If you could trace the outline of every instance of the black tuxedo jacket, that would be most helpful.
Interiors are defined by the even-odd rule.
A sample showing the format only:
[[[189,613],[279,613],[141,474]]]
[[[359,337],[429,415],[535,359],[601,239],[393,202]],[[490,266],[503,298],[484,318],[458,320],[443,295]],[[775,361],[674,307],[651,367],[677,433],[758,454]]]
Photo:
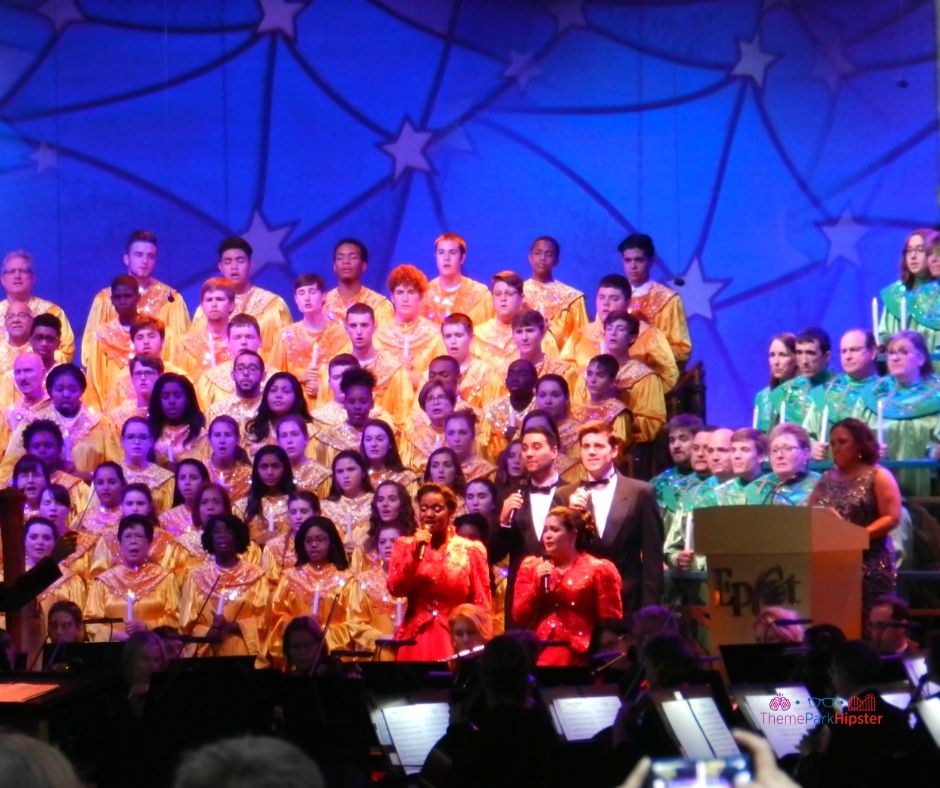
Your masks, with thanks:
[[[617,473],[613,498],[601,538],[593,541],[587,548],[589,552],[614,563],[622,577],[622,597],[625,617],[641,607],[660,603],[662,592],[662,574],[664,530],[653,487],[647,483],[629,478]],[[556,497],[561,505],[566,505],[579,485],[565,485],[556,491]]]

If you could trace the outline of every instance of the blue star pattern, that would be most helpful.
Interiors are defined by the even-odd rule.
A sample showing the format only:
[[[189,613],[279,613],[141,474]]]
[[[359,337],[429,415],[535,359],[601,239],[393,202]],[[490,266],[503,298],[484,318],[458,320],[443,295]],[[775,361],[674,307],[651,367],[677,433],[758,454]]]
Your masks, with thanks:
[[[834,334],[865,321],[870,297],[894,279],[905,234],[937,220],[936,9],[931,1],[805,3],[788,0],[685,0],[624,3],[602,0],[471,2],[467,0],[209,0],[197,3],[166,0],[16,0],[0,8],[0,249],[28,248],[36,254],[40,294],[61,303],[79,329],[95,291],[121,271],[122,241],[133,228],[153,228],[161,240],[158,276],[180,287],[193,309],[200,282],[215,271],[215,249],[221,236],[243,234],[254,244],[257,282],[288,296],[296,273],[329,270],[332,245],[344,234],[363,238],[371,252],[367,283],[382,290],[390,266],[407,260],[433,272],[433,237],[449,229],[469,239],[468,273],[483,281],[505,267],[527,274],[527,246],[536,235],[550,232],[563,244],[559,278],[591,293],[601,272],[621,270],[615,245],[632,230],[652,233],[659,252],[654,275],[684,293],[697,359],[706,362],[710,421],[748,423],[751,397],[766,373],[766,345],[773,332],[819,324]]]

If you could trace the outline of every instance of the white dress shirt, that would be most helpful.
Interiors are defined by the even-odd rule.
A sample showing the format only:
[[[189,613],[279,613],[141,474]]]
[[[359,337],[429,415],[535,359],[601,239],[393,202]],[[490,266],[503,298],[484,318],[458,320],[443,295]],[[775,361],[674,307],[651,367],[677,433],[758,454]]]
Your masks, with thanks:
[[[529,495],[532,521],[537,537],[541,542],[545,522],[547,515],[551,508],[551,504],[555,494],[555,490],[559,482],[559,476],[556,474],[553,480],[546,482],[546,484],[539,486],[552,488],[547,492],[539,492],[535,491],[530,488]]]
[[[607,485],[593,487],[589,490],[590,500],[599,536],[603,537],[616,485],[616,473],[612,468],[606,476]]]

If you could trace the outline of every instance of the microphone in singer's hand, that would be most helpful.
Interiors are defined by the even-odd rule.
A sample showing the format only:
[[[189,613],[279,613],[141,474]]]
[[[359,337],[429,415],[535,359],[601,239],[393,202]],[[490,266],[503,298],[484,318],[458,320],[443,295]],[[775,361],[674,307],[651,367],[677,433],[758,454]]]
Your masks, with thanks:
[[[547,574],[542,576],[541,580],[542,582],[542,590],[546,593],[550,592],[551,584],[551,578],[549,574]],[[551,557],[547,556],[543,556],[543,560],[546,561],[551,562]]]
[[[427,545],[426,541],[419,544],[417,551],[417,558],[419,561],[423,560],[426,551]]]
[[[515,515],[518,509],[513,509],[509,516],[509,523],[513,525],[514,521]],[[519,487],[517,491],[517,495],[524,496],[524,487]]]

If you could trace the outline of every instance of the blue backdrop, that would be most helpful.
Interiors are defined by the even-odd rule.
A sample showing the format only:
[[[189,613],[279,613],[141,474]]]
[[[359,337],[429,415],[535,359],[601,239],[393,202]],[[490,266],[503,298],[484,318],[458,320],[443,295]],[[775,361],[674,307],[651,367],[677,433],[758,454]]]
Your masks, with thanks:
[[[122,243],[131,229],[150,228],[161,238],[158,276],[182,289],[192,310],[199,283],[215,270],[215,246],[225,234],[245,234],[256,249],[257,281],[288,296],[296,272],[329,270],[333,242],[346,233],[362,237],[371,249],[368,283],[381,288],[390,265],[407,261],[433,271],[433,237],[446,229],[469,240],[468,268],[479,280],[509,266],[527,274],[526,251],[533,236],[550,232],[563,244],[559,277],[591,292],[600,272],[621,271],[615,246],[631,230],[650,232],[658,246],[657,278],[681,278],[697,358],[706,362],[710,420],[734,425],[749,422],[751,396],[766,380],[766,345],[772,333],[819,323],[835,336],[851,324],[868,323],[870,297],[896,276],[900,248],[909,229],[938,221],[937,11],[932,0],[748,0],[613,2],[490,0],[169,0],[12,2],[0,5],[0,248],[26,247],[36,254],[40,293],[64,306],[80,333],[93,293],[121,270]]]

